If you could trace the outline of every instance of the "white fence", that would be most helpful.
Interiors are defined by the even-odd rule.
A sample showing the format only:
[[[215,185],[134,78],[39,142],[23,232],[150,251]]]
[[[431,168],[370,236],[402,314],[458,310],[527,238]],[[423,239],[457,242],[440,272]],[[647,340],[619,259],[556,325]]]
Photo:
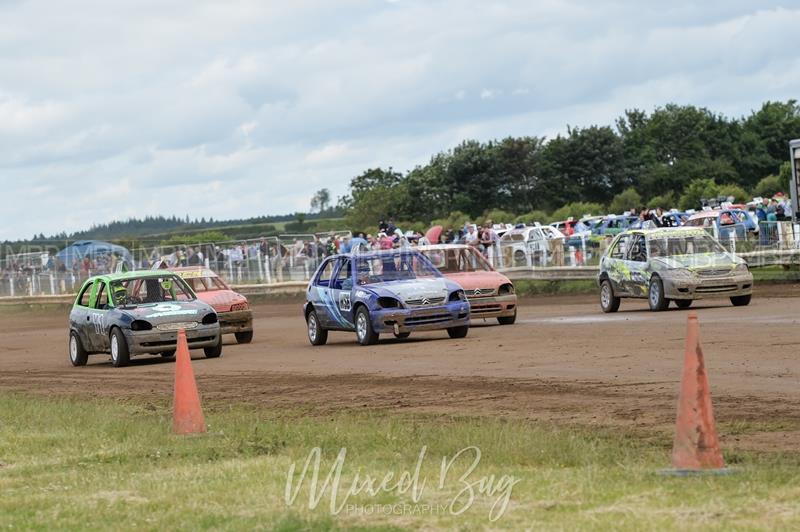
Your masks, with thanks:
[[[134,260],[131,269],[149,269],[155,262],[163,260],[171,267],[199,265],[211,269],[232,284],[266,284],[308,280],[324,257],[336,252],[335,240],[351,235],[341,232],[337,234],[298,234],[252,240],[165,246],[130,250]],[[525,241],[502,241],[483,250],[485,256],[498,270],[513,272],[515,276],[526,270],[549,269],[557,277],[574,278],[567,270],[571,268],[583,272],[597,264],[614,235],[590,236],[583,235],[551,240]],[[58,264],[53,259],[57,250],[37,250],[8,256],[0,262],[0,296],[26,296],[74,293],[85,279],[92,275],[107,273],[115,266],[115,259],[69,265]],[[738,224],[723,227],[713,226],[705,228],[731,252],[744,258],[754,267],[778,264],[800,264],[800,227],[789,222],[761,222],[757,230]]]

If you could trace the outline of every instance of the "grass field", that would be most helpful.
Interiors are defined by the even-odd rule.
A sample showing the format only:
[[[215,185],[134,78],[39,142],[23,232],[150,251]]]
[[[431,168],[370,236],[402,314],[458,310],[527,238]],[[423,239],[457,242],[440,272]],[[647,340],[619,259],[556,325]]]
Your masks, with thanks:
[[[669,464],[670,433],[634,433],[591,427],[558,427],[517,420],[388,414],[378,411],[350,412],[324,417],[314,413],[266,411],[243,405],[213,405],[207,413],[208,434],[181,438],[170,434],[169,404],[0,394],[0,528],[79,529],[253,529],[297,530],[366,529],[547,529],[737,528],[797,528],[800,524],[799,495],[800,457],[781,453],[726,453],[726,458],[737,470],[730,476],[686,478],[662,477],[657,472]],[[284,496],[291,464],[295,464],[294,485],[313,448],[321,451],[320,488],[342,448],[346,448],[339,483],[331,482],[315,509],[309,508],[310,471],[291,505]],[[395,475],[389,490],[347,496],[356,476],[382,478],[391,471]],[[404,471],[412,478],[419,461],[417,501],[408,483],[394,485]],[[442,459],[446,457],[453,462],[440,485]],[[766,428],[742,426],[722,428],[729,433]],[[469,469],[476,456],[470,445],[480,449],[481,461],[470,473]],[[340,488],[331,512],[331,487]]]

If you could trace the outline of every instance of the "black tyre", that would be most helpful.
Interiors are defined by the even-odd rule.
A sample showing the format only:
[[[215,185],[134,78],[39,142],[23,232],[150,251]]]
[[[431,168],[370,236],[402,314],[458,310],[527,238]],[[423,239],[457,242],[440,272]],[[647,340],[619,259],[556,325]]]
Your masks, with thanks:
[[[398,333],[394,333],[394,336],[399,339],[405,339],[409,337],[411,333],[409,332],[402,332]]]
[[[69,355],[70,361],[73,366],[83,366],[87,364],[88,360],[88,354],[84,348],[78,335],[75,331],[71,331],[69,341]]]
[[[746,306],[750,303],[751,299],[751,294],[746,295],[736,296],[730,297],[731,303],[735,306]]]
[[[518,250],[514,252],[514,264],[516,265],[525,264],[526,262],[526,257],[524,252],[520,250]]]
[[[253,331],[242,331],[235,333],[235,337],[237,341],[237,343],[242,344],[246,344],[251,343],[253,336]]]
[[[669,300],[664,297],[663,281],[658,277],[655,276],[651,278],[649,286],[648,295],[649,306],[651,311],[663,311],[669,306]]]
[[[508,316],[498,317],[497,320],[500,325],[511,325],[515,323],[517,316],[517,311],[515,307],[514,312],[513,316]]]
[[[693,301],[691,300],[674,300],[676,305],[679,309],[686,309],[690,307]]]
[[[605,313],[612,313],[618,311],[621,302],[621,298],[614,296],[612,283],[608,279],[604,279],[601,283],[600,290],[600,300],[601,310]]]
[[[462,325],[464,326],[452,327],[448,328],[447,330],[449,337],[454,339],[466,337],[468,333],[469,327],[468,325]]]
[[[323,345],[327,342],[328,336],[328,331],[320,326],[318,317],[315,310],[311,310],[307,317],[307,331],[309,340],[311,344],[316,346]]]
[[[373,329],[368,311],[365,306],[360,306],[356,314],[355,323],[356,334],[359,344],[364,345],[371,345],[377,343],[379,336]]]
[[[110,353],[113,367],[123,367],[129,364],[130,358],[129,349],[126,338],[120,329],[113,328],[110,337]]]
[[[167,350],[169,351],[164,351],[160,352],[160,356],[164,358],[172,358],[175,356],[176,350]]]
[[[222,354],[222,336],[221,332],[218,336],[218,342],[216,345],[209,347],[203,347],[205,358],[219,358]]]

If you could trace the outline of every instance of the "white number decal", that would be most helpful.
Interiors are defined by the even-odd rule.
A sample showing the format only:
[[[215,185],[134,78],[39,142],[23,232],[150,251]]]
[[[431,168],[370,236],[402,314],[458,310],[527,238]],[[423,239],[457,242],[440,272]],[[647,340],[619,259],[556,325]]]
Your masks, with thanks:
[[[345,311],[349,311],[351,307],[351,298],[349,292],[341,292],[339,296],[339,306],[340,310]]]

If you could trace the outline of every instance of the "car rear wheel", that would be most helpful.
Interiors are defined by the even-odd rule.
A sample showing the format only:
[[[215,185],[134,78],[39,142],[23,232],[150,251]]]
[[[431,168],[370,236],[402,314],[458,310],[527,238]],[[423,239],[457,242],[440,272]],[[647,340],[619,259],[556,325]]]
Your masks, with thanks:
[[[368,311],[365,306],[360,306],[357,312],[355,322],[357,339],[360,345],[369,345],[374,344],[378,341],[379,335],[373,330]]]
[[[449,337],[454,339],[466,337],[468,333],[469,327],[468,325],[462,325],[464,326],[452,327],[448,328],[447,330]]]
[[[515,323],[517,315],[517,311],[515,307],[513,315],[509,316],[506,316],[498,317],[497,320],[500,325],[510,325]]]
[[[610,281],[608,279],[604,279],[601,283],[600,292],[600,298],[601,310],[605,313],[611,313],[615,312],[619,309],[621,301],[620,297],[615,297],[613,293],[613,288]]]
[[[751,294],[746,295],[736,296],[730,297],[731,303],[735,306],[746,306],[750,303],[751,299]]]
[[[692,303],[692,300],[675,300],[675,302],[676,306],[680,309],[685,309],[690,307]]]
[[[648,298],[650,310],[655,311],[662,311],[666,309],[669,304],[669,300],[664,297],[663,281],[658,277],[654,276],[651,280],[649,285]]]
[[[129,364],[130,357],[128,345],[125,337],[121,330],[115,327],[112,331],[110,338],[110,353],[113,367],[123,367]]]
[[[242,331],[235,333],[235,337],[237,341],[237,343],[242,344],[246,344],[251,343],[253,336],[253,331]]]
[[[311,310],[307,317],[307,331],[309,340],[311,344],[316,346],[323,345],[327,342],[328,335],[328,331],[320,326],[318,317],[315,311]]]
[[[222,352],[222,334],[218,334],[218,341],[216,345],[209,347],[203,348],[205,357],[208,358],[216,358],[221,356]]]
[[[69,353],[70,361],[73,366],[83,366],[87,364],[88,360],[88,354],[83,347],[79,337],[75,331],[71,331],[69,341]]]

